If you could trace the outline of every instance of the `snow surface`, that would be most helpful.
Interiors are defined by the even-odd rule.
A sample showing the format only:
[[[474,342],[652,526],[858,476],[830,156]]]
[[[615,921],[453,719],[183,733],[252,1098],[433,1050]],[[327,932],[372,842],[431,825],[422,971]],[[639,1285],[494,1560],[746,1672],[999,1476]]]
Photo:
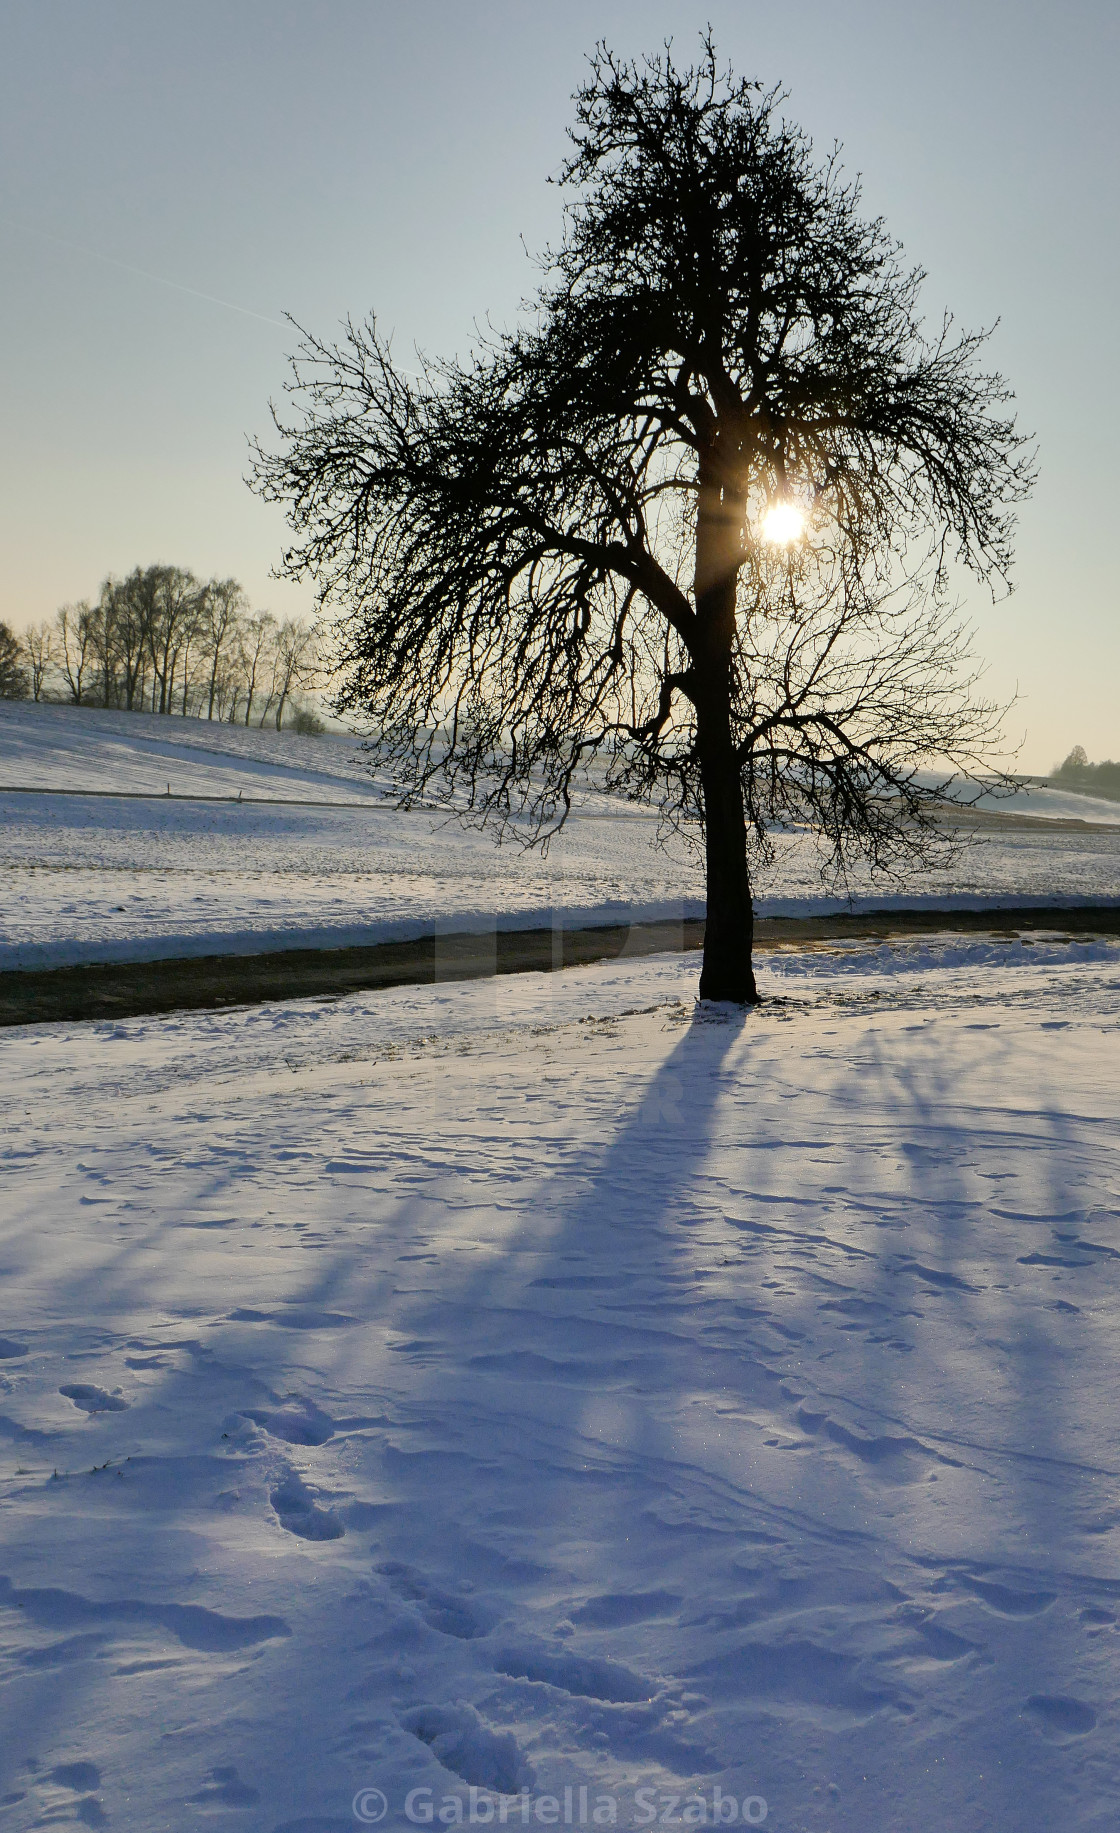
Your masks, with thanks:
[[[423,811],[406,816],[380,805],[355,740],[337,735],[307,738],[192,721],[0,702],[0,782],[54,787],[53,794],[0,794],[0,969],[310,946],[345,946],[453,929],[511,928],[703,915],[702,873],[682,842],[659,849],[655,815],[591,794],[544,858]],[[776,864],[759,884],[759,911],[776,915],[892,907],[975,908],[1000,904],[1120,903],[1120,828],[1061,832],[1042,821],[982,836],[955,865],[904,886],[856,880],[851,904],[824,889],[808,835],[778,835]],[[178,796],[237,795],[279,799],[250,805],[174,799]],[[78,787],[122,791],[121,798],[57,793]],[[123,791],[158,794],[171,782],[172,798],[130,800]],[[280,806],[300,798],[339,806]]]
[[[0,701],[0,786],[84,790],[97,789],[150,794],[275,796],[373,800],[376,790],[361,750],[361,740],[336,730],[313,736],[214,722],[37,703]],[[977,808],[1053,820],[1071,818],[1108,825],[1120,825],[1120,803],[1043,785],[1023,785],[1011,794],[986,794],[975,800]]]
[[[184,1829],[218,1821],[259,1833],[342,1833],[389,1801],[383,1825],[403,1828],[408,1790],[440,1808],[536,1826],[614,1806],[620,1826],[695,1824],[720,1789],[770,1828],[817,1833],[1103,1833],[1117,1824],[1120,1459],[1116,1433],[1120,1196],[1115,1080],[1120,1009],[1120,945],[947,939],[778,951],[761,968],[770,1003],[748,1016],[692,1005],[695,965],[688,957],[115,1024],[34,1026],[4,1033],[0,1343],[5,1485],[0,1590],[2,1824]]]

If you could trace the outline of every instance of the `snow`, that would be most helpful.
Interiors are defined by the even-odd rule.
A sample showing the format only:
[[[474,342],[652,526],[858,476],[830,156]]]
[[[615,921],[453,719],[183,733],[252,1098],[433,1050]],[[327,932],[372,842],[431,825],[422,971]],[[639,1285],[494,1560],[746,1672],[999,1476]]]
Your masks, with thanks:
[[[170,787],[176,795],[281,797],[350,800],[372,798],[373,786],[363,765],[359,741],[347,733],[326,733],[315,736],[184,718],[25,702],[0,702],[0,781],[4,786],[162,794]]]
[[[337,735],[305,738],[194,721],[0,702],[0,818],[3,824],[0,968],[361,944],[452,929],[515,928],[703,915],[703,876],[682,841],[665,850],[654,845],[657,819],[647,811],[590,794],[544,858],[428,813],[399,814],[379,803],[354,739]],[[1062,831],[1040,821],[986,834],[953,866],[903,886],[856,879],[850,908],[962,908],[1120,901],[1120,827]],[[778,835],[777,859],[758,887],[761,914],[796,915],[848,909],[848,902],[823,888],[808,835]],[[175,798],[236,795],[240,789],[249,804]],[[80,788],[119,792],[121,796],[65,794]],[[11,794],[19,786],[50,788],[51,794]]]
[[[750,1015],[694,1006],[695,963],[687,957],[122,1023],[18,1028],[3,1034],[0,1379],[5,1481],[0,1591],[4,1717],[0,1788],[8,1828],[67,1823],[176,1831],[219,1818],[255,1833],[322,1833],[371,1823],[407,1827],[406,1804],[516,1824],[691,1823],[718,1801],[773,1829],[1103,1833],[1115,1825],[1120,1528],[1115,1420],[1120,1213],[1115,1100],[1120,945],[1041,936],[1032,944],[965,939],[779,950],[761,966],[768,1003]]]
[[[1120,823],[1120,802],[1047,785],[1022,785],[1010,794],[987,793],[976,798],[973,805],[979,809],[997,813],[1019,814],[1046,820],[1074,819],[1090,823],[1113,825]]]
[[[41,703],[0,701],[0,785],[7,787],[110,791],[155,794],[300,798],[372,801],[377,793],[357,738],[346,732],[330,731],[314,736],[216,722]],[[1120,826],[1120,803],[1072,791],[1024,782],[1013,793],[984,794],[975,799],[975,807],[992,812],[1026,815],[1044,820],[1071,819]],[[962,784],[960,793],[973,802],[975,792]]]

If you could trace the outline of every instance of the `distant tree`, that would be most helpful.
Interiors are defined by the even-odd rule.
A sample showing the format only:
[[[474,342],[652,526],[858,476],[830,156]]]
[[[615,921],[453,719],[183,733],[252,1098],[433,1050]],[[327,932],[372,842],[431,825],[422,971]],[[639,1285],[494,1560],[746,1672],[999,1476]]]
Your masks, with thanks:
[[[339,708],[367,716],[405,804],[422,795],[462,796],[478,820],[519,820],[544,837],[563,819],[586,760],[601,756],[607,784],[704,823],[708,911],[701,995],[753,1001],[751,867],[782,820],[809,822],[835,875],[860,856],[879,871],[927,861],[946,840],[935,811],[947,778],[988,758],[999,719],[975,697],[965,638],[947,603],[951,560],[994,582],[1007,576],[1014,505],[1031,483],[1031,465],[1003,408],[1007,387],[976,367],[982,334],[926,333],[916,312],[921,273],[905,270],[881,223],[861,216],[859,188],[780,116],[780,96],[720,75],[710,40],[697,69],[678,70],[668,52],[636,67],[600,48],[576,103],[575,147],[560,179],[577,193],[525,327],[488,338],[467,362],[426,362],[419,380],[396,366],[372,319],[335,346],[305,333],[289,390],[304,406],[293,422],[276,417],[280,451],[256,450],[255,488],[287,507],[295,538],[281,571],[316,582],[321,607],[338,609]],[[943,766],[940,783],[918,771],[933,758]]]
[[[29,695],[29,675],[25,663],[25,651],[15,634],[6,623],[0,621],[0,699],[22,699]]]
[[[105,704],[123,705],[130,711],[143,702],[153,629],[156,621],[161,568],[136,568],[122,581],[107,580],[102,586],[101,605],[111,639],[107,647],[114,674],[114,692]]]
[[[1055,767],[1054,775],[1069,774],[1084,770],[1089,766],[1089,760],[1085,749],[1080,745],[1075,745],[1065,759],[1062,764]]]
[[[153,710],[163,715],[172,713],[176,678],[185,655],[198,612],[199,584],[190,572],[175,566],[162,565],[148,569],[152,593],[151,611],[146,628],[148,657],[153,673]]]
[[[203,637],[206,620],[205,609],[206,585],[197,584],[191,596],[183,624],[182,639],[178,660],[180,685],[177,689],[180,701],[179,711],[184,718],[191,712],[193,703],[192,696],[198,691],[199,683],[197,674],[198,652],[198,639]]]
[[[106,577],[96,602],[62,607],[52,624],[32,628],[27,634],[30,687],[39,699],[48,681],[60,683],[73,703],[217,718],[257,717],[262,725],[275,707],[278,693],[287,701],[293,688],[303,684],[308,667],[301,651],[287,661],[278,653],[278,622],[269,612],[250,617],[242,586],[232,577],[201,582],[187,569],[160,564],[135,567],[125,578]]]
[[[56,659],[72,704],[79,705],[90,701],[90,678],[94,673],[97,663],[96,624],[93,609],[86,600],[60,607],[55,619]]]
[[[208,660],[206,718],[212,720],[221,698],[221,677],[228,668],[232,649],[237,638],[239,624],[248,607],[243,590],[234,578],[213,580],[205,587],[202,614],[202,633]]]
[[[1109,799],[1120,799],[1120,764],[1107,759],[1096,764],[1090,763],[1085,748],[1077,744],[1071,751],[1061,765],[1055,767],[1051,780],[1085,793],[1096,794]]]
[[[274,644],[270,704],[275,701],[275,725],[277,730],[281,730],[285,708],[292,691],[309,682],[314,671],[315,649],[314,631],[311,627],[295,619],[286,619],[278,627]]]
[[[263,726],[271,704],[271,660],[274,655],[277,623],[272,613],[263,611],[244,619],[240,630],[239,668],[245,700],[244,725],[250,725],[259,686],[269,677],[269,687],[264,689],[266,696],[259,723]],[[232,723],[237,703],[236,697],[229,715]]]
[[[115,706],[117,685],[115,666],[113,618],[112,608],[103,595],[88,608],[87,623],[92,664],[88,674],[88,686],[82,697],[87,703],[107,707]]]
[[[46,619],[28,627],[24,635],[23,644],[28,669],[31,698],[37,702],[41,700],[48,679],[53,658],[53,647],[54,633],[51,625]]]

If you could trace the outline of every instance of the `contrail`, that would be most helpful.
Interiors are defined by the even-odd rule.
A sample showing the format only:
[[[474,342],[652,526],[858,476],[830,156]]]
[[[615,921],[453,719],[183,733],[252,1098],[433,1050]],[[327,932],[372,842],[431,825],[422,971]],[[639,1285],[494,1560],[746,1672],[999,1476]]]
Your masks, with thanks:
[[[0,217],[0,222],[7,226],[79,253],[151,282],[283,329],[290,329],[286,321],[276,319],[174,280],[150,272],[84,245],[6,217]]]

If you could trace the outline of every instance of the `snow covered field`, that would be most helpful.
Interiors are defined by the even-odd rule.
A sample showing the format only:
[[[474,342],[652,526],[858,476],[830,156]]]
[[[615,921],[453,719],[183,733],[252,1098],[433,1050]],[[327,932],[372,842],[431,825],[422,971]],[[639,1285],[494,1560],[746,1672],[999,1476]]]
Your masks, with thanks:
[[[394,1829],[431,1811],[528,1824],[690,1825],[717,1815],[792,1833],[1103,1833],[1117,1824],[1120,1456],[1117,1434],[1120,1166],[1115,1105],[1120,945],[939,943],[779,952],[761,970],[772,1002],[749,1016],[694,1012],[695,963],[683,958],[112,1025],[27,1028],[4,1033],[0,1357],[5,1494],[0,1582],[0,1824],[343,1833],[378,1814]]]
[[[531,926],[703,915],[702,874],[680,844],[669,853],[652,845],[657,820],[648,812],[591,796],[544,858],[420,812],[406,817],[376,805],[375,790],[350,737],[307,738],[185,720],[0,702],[0,785],[54,790],[54,794],[0,794],[0,968],[364,943],[446,929]],[[983,837],[953,868],[903,888],[857,884],[854,908],[1120,902],[1120,805],[1050,790],[1021,791],[1005,807],[1043,819]],[[781,835],[776,864],[759,888],[762,914],[805,914],[849,907],[823,890],[807,836]],[[179,796],[237,796],[302,800],[337,806],[242,805],[173,799]],[[1044,819],[1071,815],[1098,823],[1097,831],[1055,831]],[[121,799],[56,793],[75,789],[121,791]],[[172,798],[129,801],[123,792],[161,795],[170,783]]]

